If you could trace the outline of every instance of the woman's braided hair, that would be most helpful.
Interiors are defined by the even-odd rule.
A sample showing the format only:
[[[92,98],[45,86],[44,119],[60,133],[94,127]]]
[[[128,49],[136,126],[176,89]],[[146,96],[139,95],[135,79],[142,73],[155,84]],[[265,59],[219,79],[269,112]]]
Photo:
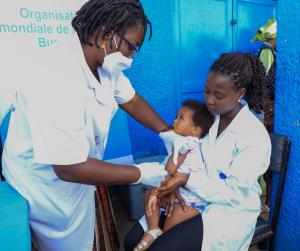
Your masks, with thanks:
[[[251,53],[232,52],[234,53],[225,53],[220,56],[213,64],[210,69],[210,70],[221,74],[228,77],[232,80],[235,89],[238,90],[242,88],[246,89],[245,97],[251,109],[259,110],[263,109],[266,92],[266,76],[264,68],[260,60]]]
[[[89,40],[92,35],[96,34],[95,39],[95,45],[99,48],[97,40],[101,34],[103,39],[106,33],[115,32],[125,34],[127,29],[139,25],[143,25],[146,33],[148,24],[150,28],[149,40],[151,39],[152,33],[152,26],[144,12],[141,2],[137,0],[89,0],[77,11],[75,16],[72,21],[72,26],[77,33],[82,43],[92,45],[91,41]],[[112,47],[112,37],[109,45]],[[123,40],[122,37],[119,46]],[[138,46],[141,47],[142,43]]]

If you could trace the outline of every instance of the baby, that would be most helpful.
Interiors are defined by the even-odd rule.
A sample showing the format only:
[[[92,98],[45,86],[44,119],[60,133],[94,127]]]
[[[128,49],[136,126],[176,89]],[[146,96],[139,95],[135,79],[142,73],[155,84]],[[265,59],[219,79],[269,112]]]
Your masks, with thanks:
[[[194,172],[205,172],[205,165],[200,148],[201,146],[201,140],[208,132],[214,121],[214,117],[208,110],[205,104],[194,100],[186,100],[179,110],[176,118],[173,123],[174,132],[184,137],[188,137],[186,149],[188,151],[184,160],[179,168],[173,165],[172,156],[167,157],[166,169],[168,175],[163,183],[164,184],[170,181],[177,172],[187,175],[193,175]],[[146,250],[153,243],[156,238],[169,229],[180,223],[193,217],[204,211],[207,203],[198,196],[186,189],[181,187],[179,190],[181,196],[187,206],[185,210],[177,202],[174,206],[173,212],[170,217],[167,217],[164,223],[163,230],[159,228],[159,220],[160,216],[159,199],[158,197],[159,193],[158,188],[153,188],[147,191],[145,198],[146,219],[148,226],[148,230],[135,248],[134,251]]]

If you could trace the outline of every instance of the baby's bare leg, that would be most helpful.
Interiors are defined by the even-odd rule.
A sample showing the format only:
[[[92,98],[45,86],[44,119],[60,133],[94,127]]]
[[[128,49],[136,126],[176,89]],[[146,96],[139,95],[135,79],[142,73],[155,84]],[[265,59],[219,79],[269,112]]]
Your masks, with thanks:
[[[146,192],[144,201],[145,209],[145,215],[148,226],[148,229],[143,236],[141,240],[138,244],[134,249],[134,251],[145,250],[145,248],[149,247],[157,237],[155,236],[159,236],[161,234],[161,230],[159,229],[159,225],[160,209],[158,203],[155,203],[157,199],[156,195],[153,196],[153,193],[154,189],[151,189]],[[154,205],[155,204],[155,208],[154,210],[152,206],[151,215],[149,215],[149,208],[147,208],[150,204]],[[148,231],[152,231],[150,230],[155,231],[154,236],[150,233]]]
[[[183,209],[180,204],[175,204],[174,207],[174,209],[171,216],[166,218],[163,229],[164,232],[168,230],[178,224],[182,222],[192,218],[198,215],[199,215],[199,211],[190,207],[187,206],[187,210],[185,212]]]
[[[159,228],[159,227],[160,209],[158,203],[157,203],[154,210],[153,208],[152,211],[152,215],[150,216],[147,215],[147,213],[145,213],[146,220],[148,225],[148,229],[154,229]],[[145,206],[145,210],[147,207],[149,198],[151,195],[151,190],[148,190],[145,196],[144,204]]]

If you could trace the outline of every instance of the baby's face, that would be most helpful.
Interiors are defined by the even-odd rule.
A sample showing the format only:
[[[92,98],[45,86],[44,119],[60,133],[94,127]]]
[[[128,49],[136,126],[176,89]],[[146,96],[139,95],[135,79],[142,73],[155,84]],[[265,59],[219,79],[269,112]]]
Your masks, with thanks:
[[[182,136],[193,136],[192,132],[195,127],[194,123],[192,119],[194,112],[192,109],[183,106],[183,107],[180,108],[177,114],[177,116],[173,123],[174,128],[174,132]]]

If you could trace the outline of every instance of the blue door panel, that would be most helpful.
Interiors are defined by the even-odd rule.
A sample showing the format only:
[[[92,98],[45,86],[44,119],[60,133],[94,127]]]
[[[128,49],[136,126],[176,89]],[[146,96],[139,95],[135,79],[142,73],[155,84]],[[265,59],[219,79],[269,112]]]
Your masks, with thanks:
[[[250,52],[248,51],[256,52],[259,46],[259,43],[254,43],[250,41],[254,36],[256,30],[262,26],[267,22],[270,17],[275,17],[276,13],[276,1],[268,0],[234,0],[233,10],[234,16],[233,18],[237,20],[237,24],[234,28],[234,33],[233,50],[239,50],[245,52]]]
[[[266,23],[268,19],[276,16],[276,7],[277,1],[271,0],[177,0],[178,6],[178,20],[174,20],[180,24],[175,30],[176,38],[175,44],[179,51],[179,63],[177,81],[177,103],[179,107],[182,101],[187,98],[199,98],[203,100],[204,83],[205,84],[209,68],[213,62],[223,52],[233,51],[256,52],[260,44],[251,42],[252,39],[257,29]]]
[[[180,42],[181,68],[181,92],[184,93],[203,91],[203,86],[206,80],[208,70],[211,64],[218,56],[222,51],[230,51],[232,46],[232,34],[230,25],[228,25],[230,20],[228,15],[232,13],[230,1],[226,0],[181,0],[179,6],[179,13],[181,41]]]

